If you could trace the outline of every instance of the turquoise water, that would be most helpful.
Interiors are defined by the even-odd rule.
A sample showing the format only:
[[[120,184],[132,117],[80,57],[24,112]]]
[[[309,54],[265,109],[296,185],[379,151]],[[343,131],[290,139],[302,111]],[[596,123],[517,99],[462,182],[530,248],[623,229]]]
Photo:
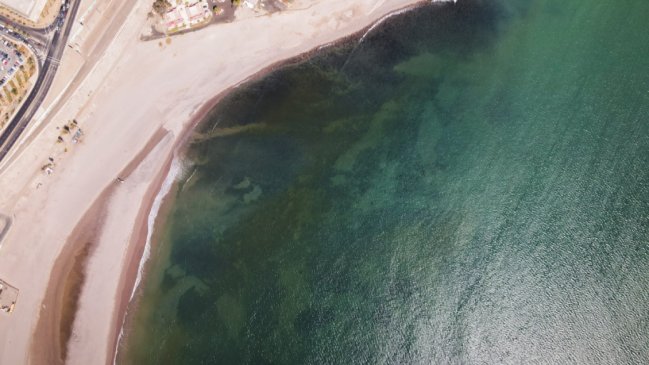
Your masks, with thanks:
[[[649,356],[649,40],[649,1],[476,1],[430,6],[391,19],[364,38],[323,51],[308,60],[287,66],[234,92],[220,103],[197,130],[186,157],[193,165],[176,191],[174,203],[154,254],[120,362],[136,364],[227,364],[584,363],[643,363]]]

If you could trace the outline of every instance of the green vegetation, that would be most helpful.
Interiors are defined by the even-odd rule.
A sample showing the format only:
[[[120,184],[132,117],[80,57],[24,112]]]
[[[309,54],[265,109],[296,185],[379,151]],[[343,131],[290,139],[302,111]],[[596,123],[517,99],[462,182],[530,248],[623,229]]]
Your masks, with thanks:
[[[161,15],[163,15],[171,5],[168,0],[155,0],[153,4],[153,10],[157,13]]]

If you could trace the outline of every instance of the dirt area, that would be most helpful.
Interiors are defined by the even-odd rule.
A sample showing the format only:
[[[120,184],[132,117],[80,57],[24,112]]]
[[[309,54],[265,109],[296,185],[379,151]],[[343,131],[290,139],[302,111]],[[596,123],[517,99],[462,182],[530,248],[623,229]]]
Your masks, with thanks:
[[[166,12],[163,17],[154,10],[153,8],[149,15],[148,24],[148,28],[141,36],[141,40],[146,41],[194,31],[213,24],[232,22],[235,18],[235,11],[238,19],[240,17],[245,18],[265,15],[287,9],[293,0],[196,0],[186,3],[195,8],[199,8],[210,13],[200,19],[200,21],[191,22],[185,13],[188,10],[182,5],[177,4],[185,4],[179,0],[171,0]]]

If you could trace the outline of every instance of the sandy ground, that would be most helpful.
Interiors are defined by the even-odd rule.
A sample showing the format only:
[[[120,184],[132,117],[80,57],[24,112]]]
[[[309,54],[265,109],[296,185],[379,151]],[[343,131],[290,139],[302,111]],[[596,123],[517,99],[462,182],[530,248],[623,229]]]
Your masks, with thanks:
[[[0,314],[0,364],[62,363],[62,349],[67,349],[67,364],[112,363],[115,340],[122,321],[125,296],[130,296],[133,267],[137,265],[146,231],[146,216],[180,138],[212,98],[274,64],[362,30],[387,14],[417,2],[412,0],[296,0],[292,10],[270,16],[249,18],[172,38],[171,44],[138,41],[150,6],[148,1],[138,1],[118,29],[110,19],[96,30],[115,29],[101,56],[84,65],[85,73],[80,79],[74,74],[64,75],[75,82],[42,122],[42,126],[0,170],[0,212],[12,217],[13,224],[0,248],[0,276],[20,289],[16,310],[9,316]],[[73,118],[77,119],[86,136],[80,144],[55,144],[61,124]],[[75,308],[69,345],[61,344],[61,318],[69,316],[70,305]],[[53,155],[56,163],[54,174],[47,176],[39,168]],[[74,292],[74,283],[80,284],[75,305],[61,297],[63,293]],[[126,178],[124,183],[116,182],[117,176]],[[80,234],[87,229],[93,234]]]

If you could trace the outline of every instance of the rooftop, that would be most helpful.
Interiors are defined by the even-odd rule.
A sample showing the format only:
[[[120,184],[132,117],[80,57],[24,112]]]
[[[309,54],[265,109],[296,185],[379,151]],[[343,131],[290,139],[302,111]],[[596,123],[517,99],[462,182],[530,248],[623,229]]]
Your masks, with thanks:
[[[0,5],[7,7],[17,12],[27,18],[33,21],[37,21],[43,10],[48,0],[0,0]]]

